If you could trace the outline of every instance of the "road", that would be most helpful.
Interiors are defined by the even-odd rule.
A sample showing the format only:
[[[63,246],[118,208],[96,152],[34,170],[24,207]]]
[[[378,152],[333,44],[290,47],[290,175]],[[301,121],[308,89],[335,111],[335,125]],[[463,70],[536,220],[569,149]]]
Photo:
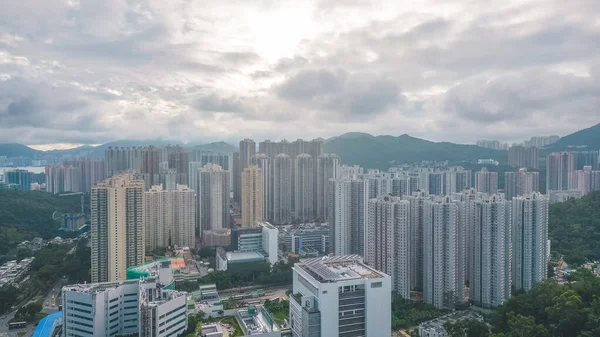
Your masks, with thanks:
[[[287,298],[286,292],[291,286],[278,286],[276,287],[263,288],[265,291],[265,295],[258,297],[248,297],[240,300],[244,302],[253,301],[259,301],[263,302],[266,300],[273,300],[279,298]],[[261,289],[260,287],[251,287],[252,289],[245,289],[241,291],[238,289],[232,289],[221,291],[219,291],[219,295],[222,300],[226,300],[235,295],[244,294],[251,294],[252,290]]]
[[[58,311],[58,306],[62,303],[60,298],[62,294],[61,291],[64,280],[60,279],[53,287],[44,299],[43,302],[43,312],[50,314]]]

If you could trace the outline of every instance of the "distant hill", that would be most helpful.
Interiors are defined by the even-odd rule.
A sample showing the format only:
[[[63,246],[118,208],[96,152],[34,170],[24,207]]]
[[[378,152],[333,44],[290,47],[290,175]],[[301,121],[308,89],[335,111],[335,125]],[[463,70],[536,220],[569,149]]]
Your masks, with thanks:
[[[8,144],[0,144],[0,156],[15,157],[23,156],[24,157],[35,158],[44,152],[30,148],[25,145],[14,143],[10,143]]]
[[[552,151],[573,150],[600,150],[600,123],[591,127],[584,129],[563,137],[557,142],[548,146],[546,150]]]
[[[443,161],[447,160],[452,162],[469,161],[474,161],[478,159],[491,158],[504,163],[507,159],[507,152],[503,151],[487,149],[473,145],[467,145],[444,142],[433,142],[409,136],[405,134],[397,137],[391,136],[373,136],[366,134],[359,134],[353,133],[351,137],[341,136],[327,141],[324,146],[326,152],[339,154],[342,164],[359,165],[363,167],[385,169],[395,164],[410,163],[425,161]]]
[[[191,147],[208,151],[212,151],[224,153],[232,153],[237,151],[237,147],[222,141],[209,143],[205,143],[195,142],[187,144],[179,141],[155,139],[157,140],[119,140],[96,146],[86,145],[70,149],[41,151],[33,149],[21,144],[0,144],[0,156],[15,157],[27,157],[33,159],[49,156],[87,156],[95,158],[102,158],[107,147],[127,147],[140,146],[140,147],[152,145],[157,146],[165,146],[170,145],[174,146]]]

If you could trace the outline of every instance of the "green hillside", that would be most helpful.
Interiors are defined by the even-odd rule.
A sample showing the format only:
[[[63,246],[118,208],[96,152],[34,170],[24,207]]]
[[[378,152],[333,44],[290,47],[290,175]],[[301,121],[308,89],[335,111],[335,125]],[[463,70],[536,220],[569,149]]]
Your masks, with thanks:
[[[578,146],[580,150],[600,150],[600,123],[589,128],[581,130],[566,136],[562,137],[559,141],[555,143],[550,145],[547,149],[549,151],[576,150]]]
[[[32,191],[26,192],[7,190],[0,190],[0,243],[0,255],[4,255],[16,247],[17,244],[25,240],[30,240],[37,236],[48,239],[57,235],[60,222],[52,220],[52,215],[54,211],[76,213],[80,212],[80,196],[77,195],[60,197],[49,193],[38,191]]]
[[[565,262],[578,265],[587,261],[596,260],[600,260],[600,192],[594,192],[580,199],[572,199],[566,202],[554,204],[550,206],[549,215],[549,239],[551,239],[551,249],[552,253],[555,257],[564,256]]]
[[[395,164],[411,163],[423,161],[443,161],[447,160],[452,162],[469,161],[477,161],[477,159],[490,158],[497,160],[504,164],[507,160],[507,152],[483,148],[473,145],[467,145],[444,142],[433,142],[405,135],[397,137],[391,136],[375,136],[365,135],[361,137],[347,137],[343,135],[325,142],[325,152],[339,154],[342,164],[358,165],[368,168],[386,169]]]

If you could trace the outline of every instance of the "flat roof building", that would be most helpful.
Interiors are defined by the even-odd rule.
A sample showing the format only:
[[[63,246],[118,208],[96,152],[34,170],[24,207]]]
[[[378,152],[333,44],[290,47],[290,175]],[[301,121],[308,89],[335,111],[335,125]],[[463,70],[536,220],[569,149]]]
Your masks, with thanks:
[[[362,257],[357,255],[346,255],[344,256],[328,256],[303,260],[293,266],[293,293],[290,299],[290,321],[293,337],[325,336],[332,337],[338,336],[343,337],[356,336],[375,337],[391,335],[391,277],[372,268],[363,263]]]

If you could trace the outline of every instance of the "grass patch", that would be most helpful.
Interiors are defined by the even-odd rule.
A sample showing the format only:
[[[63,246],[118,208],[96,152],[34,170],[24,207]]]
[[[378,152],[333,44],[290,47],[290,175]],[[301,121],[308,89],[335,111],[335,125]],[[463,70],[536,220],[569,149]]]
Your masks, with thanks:
[[[232,336],[233,337],[241,337],[245,336],[235,317],[231,316],[227,316],[220,320],[221,323],[225,323],[229,324],[233,326],[235,330]]]
[[[278,311],[280,312],[273,313],[273,317],[277,324],[281,326],[282,326],[285,324],[285,320],[289,319],[285,312]]]

